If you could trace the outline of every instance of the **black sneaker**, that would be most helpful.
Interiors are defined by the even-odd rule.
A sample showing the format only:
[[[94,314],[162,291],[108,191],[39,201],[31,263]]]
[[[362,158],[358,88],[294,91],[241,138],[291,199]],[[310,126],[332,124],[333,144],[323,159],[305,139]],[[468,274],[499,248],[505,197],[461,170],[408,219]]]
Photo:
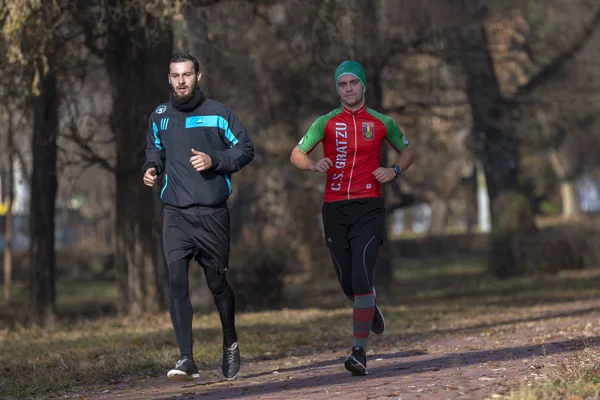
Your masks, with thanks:
[[[355,345],[352,349],[352,355],[348,356],[344,364],[345,368],[349,371],[355,376],[360,375],[367,375],[368,373],[366,366],[367,364],[366,356],[365,352],[363,348]]]
[[[240,366],[240,355],[239,346],[238,342],[234,342],[230,347],[223,346],[222,372],[223,374],[228,380],[232,380],[236,378],[239,372]]]
[[[199,372],[195,363],[195,362],[186,358],[181,358],[176,364],[175,368],[170,370],[167,375],[168,379],[174,381],[190,381],[196,378],[200,378]]]
[[[385,328],[385,320],[383,315],[381,311],[378,306],[375,306],[375,311],[373,317],[371,329],[372,332],[376,334],[381,334],[384,332]]]

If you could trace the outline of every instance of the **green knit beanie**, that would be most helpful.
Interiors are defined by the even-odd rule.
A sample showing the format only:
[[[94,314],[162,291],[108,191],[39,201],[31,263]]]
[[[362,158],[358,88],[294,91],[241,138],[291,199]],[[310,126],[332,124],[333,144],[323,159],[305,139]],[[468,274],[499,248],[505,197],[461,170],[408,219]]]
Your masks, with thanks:
[[[346,60],[340,64],[337,68],[335,72],[335,79],[336,91],[339,93],[337,86],[339,78],[344,75],[350,74],[355,76],[359,79],[362,84],[364,88],[363,96],[367,86],[366,81],[366,76],[365,71],[361,64],[355,61]]]

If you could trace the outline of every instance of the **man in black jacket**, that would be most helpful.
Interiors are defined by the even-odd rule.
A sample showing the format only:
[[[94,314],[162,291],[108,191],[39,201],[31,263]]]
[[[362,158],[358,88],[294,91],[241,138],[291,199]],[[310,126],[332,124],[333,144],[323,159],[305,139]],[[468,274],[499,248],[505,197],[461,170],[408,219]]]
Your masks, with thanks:
[[[240,354],[235,324],[234,293],[226,278],[230,246],[229,215],[227,200],[231,193],[230,175],[238,171],[251,162],[254,156],[254,147],[243,125],[229,108],[214,100],[206,98],[198,84],[202,76],[198,61],[189,54],[177,54],[170,60],[168,77],[171,89],[168,103],[160,104],[150,116],[147,134],[146,161],[143,167],[145,185],[154,186],[158,176],[164,173],[164,183],[160,195],[164,204],[163,217],[163,244],[169,271],[170,314],[180,351],[180,359],[167,375],[170,380],[189,380],[199,377],[192,350],[192,309],[188,291],[188,266],[193,257],[204,269],[207,283],[213,295],[223,328],[223,349],[222,372],[227,379],[235,379],[240,369]]]

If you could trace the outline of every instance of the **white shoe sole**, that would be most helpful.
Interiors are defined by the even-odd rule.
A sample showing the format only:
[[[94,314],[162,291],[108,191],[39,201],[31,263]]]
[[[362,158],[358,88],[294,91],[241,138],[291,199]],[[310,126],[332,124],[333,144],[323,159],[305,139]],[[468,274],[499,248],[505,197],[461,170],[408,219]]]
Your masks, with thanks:
[[[190,376],[181,371],[177,370],[172,370],[168,372],[167,377],[170,381],[190,381],[194,379],[196,379],[200,377],[199,373],[194,374]]]
[[[226,377],[225,378],[229,381],[235,380],[239,375],[239,371],[237,374],[230,378]]]

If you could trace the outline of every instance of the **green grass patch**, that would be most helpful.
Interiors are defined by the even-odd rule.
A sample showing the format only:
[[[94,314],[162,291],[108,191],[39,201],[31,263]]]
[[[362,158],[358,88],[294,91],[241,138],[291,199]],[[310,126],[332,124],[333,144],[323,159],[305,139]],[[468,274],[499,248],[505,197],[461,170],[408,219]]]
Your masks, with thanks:
[[[56,285],[57,307],[61,318],[71,320],[83,318],[94,318],[103,315],[114,313],[114,306],[116,298],[116,286],[114,282],[104,280],[84,281],[59,280]],[[28,299],[25,285],[21,282],[17,282],[13,287],[11,299],[0,306],[0,329],[22,325],[25,319]]]
[[[600,281],[599,270],[562,271],[553,275],[525,276],[509,279],[499,279],[490,275],[485,266],[486,260],[482,257],[458,257],[438,258],[426,260],[397,259],[395,269],[399,287],[398,294],[393,296],[393,303],[422,304],[446,302],[460,306],[517,307],[524,305],[547,304],[577,300],[594,299],[600,294]]]
[[[469,256],[455,256],[453,257],[448,257],[428,259],[424,258],[415,258],[409,259],[397,258],[394,263],[395,278],[401,281],[414,280],[430,280],[451,279],[453,276],[466,278],[473,275],[480,275],[485,273],[485,261],[483,257]]]
[[[57,291],[59,294],[58,301],[59,305],[71,305],[83,302],[98,301],[113,301],[116,297],[116,286],[113,281],[59,281],[57,284]]]

